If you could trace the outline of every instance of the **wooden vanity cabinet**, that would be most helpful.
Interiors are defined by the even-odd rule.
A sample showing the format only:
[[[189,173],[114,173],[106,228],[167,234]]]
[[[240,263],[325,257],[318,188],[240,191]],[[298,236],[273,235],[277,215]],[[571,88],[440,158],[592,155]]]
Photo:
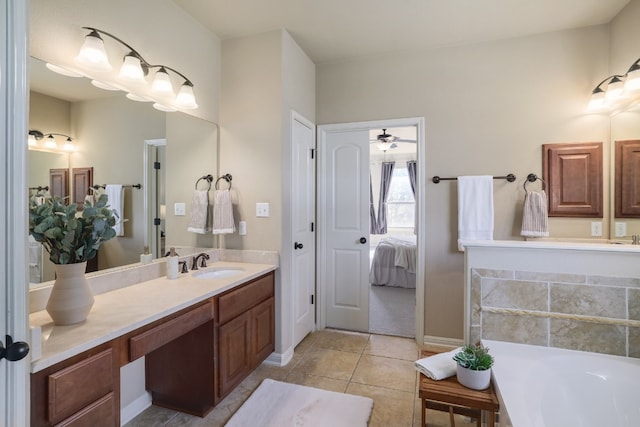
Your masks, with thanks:
[[[216,370],[217,374],[216,403],[220,401],[227,395],[274,351],[275,345],[275,310],[274,287],[274,273],[272,272],[244,285],[222,294],[216,299],[218,316],[216,329],[217,347]]]
[[[60,426],[71,427],[116,426],[120,425],[120,385],[117,340],[99,346],[31,375],[31,426]]]

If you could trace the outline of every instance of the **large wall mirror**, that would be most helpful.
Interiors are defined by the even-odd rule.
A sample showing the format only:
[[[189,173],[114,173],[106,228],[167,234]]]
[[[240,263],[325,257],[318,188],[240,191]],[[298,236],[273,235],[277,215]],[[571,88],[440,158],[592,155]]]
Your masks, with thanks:
[[[611,175],[612,185],[615,185],[616,174],[621,174],[626,169],[627,172],[631,171],[637,171],[640,167],[637,163],[637,155],[633,155],[626,160],[636,163],[630,168],[620,169],[621,163],[617,157],[620,154],[615,151],[616,141],[623,141],[640,140],[640,107],[636,106],[637,108],[619,113],[611,117],[611,131],[612,159]],[[621,240],[630,240],[632,235],[636,235],[640,234],[640,214],[630,213],[629,212],[637,212],[637,209],[631,209],[623,218],[621,215],[616,216],[616,212],[621,209],[616,209],[616,205],[620,206],[621,200],[616,200],[617,195],[615,189],[612,192],[612,206],[611,210],[613,219],[612,223],[611,232],[612,239]],[[627,196],[637,200],[640,195],[640,188],[638,188],[638,175],[632,177],[618,177],[619,181],[624,181],[631,184],[633,194],[627,194]]]
[[[217,175],[217,125],[179,112],[165,113],[152,108],[151,104],[128,100],[124,93],[107,91],[94,87],[88,79],[63,76],[48,70],[42,61],[32,58],[30,65],[30,128],[45,133],[58,133],[72,136],[76,148],[73,152],[29,150],[29,179],[30,195],[34,196],[38,187],[50,186],[50,169],[68,169],[71,178],[75,169],[92,168],[94,185],[123,184],[124,201],[123,206],[124,234],[109,241],[100,248],[97,265],[98,270],[117,268],[139,262],[145,246],[150,246],[153,241],[148,223],[159,217],[162,237],[155,249],[155,258],[162,256],[160,241],[167,245],[205,248],[214,246],[214,235],[197,235],[187,232],[189,203],[195,182],[203,175]],[[53,268],[46,252],[38,254],[37,246],[33,245],[29,259],[32,285],[53,280]],[[144,173],[157,159],[165,159],[161,163],[163,182],[150,182],[154,177]],[[175,217],[173,207],[175,203],[186,203],[188,215]],[[70,194],[74,191],[74,182],[69,180]],[[61,149],[64,138],[58,141]]]

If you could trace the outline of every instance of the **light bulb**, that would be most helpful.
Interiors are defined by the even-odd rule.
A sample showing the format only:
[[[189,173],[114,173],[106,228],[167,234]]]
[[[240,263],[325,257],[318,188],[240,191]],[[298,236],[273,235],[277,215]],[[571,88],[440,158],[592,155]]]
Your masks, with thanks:
[[[44,144],[45,147],[48,148],[54,149],[58,147],[57,146],[54,136],[53,138],[53,135],[48,135]]]
[[[193,90],[193,85],[187,82],[185,82],[180,88],[178,94],[176,98],[175,105],[180,108],[187,109],[194,109],[198,108],[195,98]]]
[[[146,84],[145,75],[141,63],[140,59],[132,53],[130,53],[124,57],[124,60],[118,76],[120,80],[133,84],[142,85]]]
[[[160,69],[156,72],[154,80],[152,84],[151,91],[159,95],[169,95],[173,96],[173,87],[169,75],[164,67],[160,67]]]
[[[634,66],[628,73],[624,85],[624,91],[635,91],[640,89],[640,66],[636,67]]]
[[[621,97],[624,89],[624,84],[622,80],[618,76],[614,76],[611,80],[607,86],[607,89],[605,93],[605,98],[608,100],[614,100]]]
[[[75,147],[70,137],[68,137],[65,142],[63,146],[63,149],[66,151],[74,151],[75,149]]]
[[[605,109],[605,92],[598,88],[598,89],[593,92],[588,105],[587,110],[589,112],[599,112]]]
[[[112,68],[109,62],[104,46],[103,40],[97,32],[94,29],[90,34],[85,37],[85,40],[76,59],[76,61],[86,67],[96,71],[105,71],[103,72],[111,71]]]
[[[37,146],[37,141],[34,135],[29,134],[28,137],[28,146],[32,147]]]

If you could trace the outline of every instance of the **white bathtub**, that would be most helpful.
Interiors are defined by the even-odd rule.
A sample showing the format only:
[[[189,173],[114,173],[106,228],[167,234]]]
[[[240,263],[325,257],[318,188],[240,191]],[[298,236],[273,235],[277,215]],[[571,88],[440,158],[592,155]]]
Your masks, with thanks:
[[[640,359],[586,352],[487,340],[481,340],[495,358],[492,375],[500,399],[501,415],[500,426],[529,427],[640,427]]]

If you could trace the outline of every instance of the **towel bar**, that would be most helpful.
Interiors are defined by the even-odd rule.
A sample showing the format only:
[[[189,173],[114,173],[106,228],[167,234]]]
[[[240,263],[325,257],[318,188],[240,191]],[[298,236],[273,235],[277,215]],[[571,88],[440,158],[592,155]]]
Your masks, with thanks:
[[[514,175],[510,173],[511,174],[509,174],[505,176],[494,176],[493,179],[505,179],[509,182],[514,182],[516,179],[515,175]],[[434,176],[432,179],[432,182],[437,184],[441,181],[448,180],[455,180],[459,179],[457,177],[443,178],[442,178],[438,176]]]

